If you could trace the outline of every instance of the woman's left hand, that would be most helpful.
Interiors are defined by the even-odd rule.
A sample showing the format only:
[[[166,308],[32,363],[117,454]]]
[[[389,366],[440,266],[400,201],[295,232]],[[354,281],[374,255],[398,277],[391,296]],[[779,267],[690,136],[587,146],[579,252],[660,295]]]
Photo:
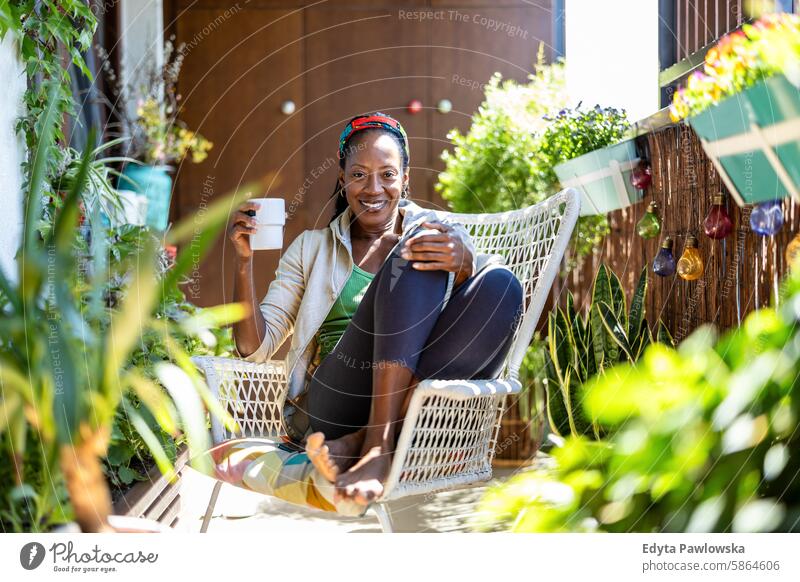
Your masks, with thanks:
[[[473,258],[472,254],[451,226],[438,222],[426,222],[421,225],[426,228],[440,231],[436,233],[421,233],[413,236],[408,239],[401,250],[401,257],[413,262],[412,267],[419,270],[442,270],[456,273],[455,283],[456,287],[472,275],[472,266]]]

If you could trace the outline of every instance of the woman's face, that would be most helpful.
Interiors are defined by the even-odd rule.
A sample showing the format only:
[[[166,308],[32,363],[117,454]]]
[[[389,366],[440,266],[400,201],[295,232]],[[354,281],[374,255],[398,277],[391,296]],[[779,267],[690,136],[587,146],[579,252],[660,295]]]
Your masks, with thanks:
[[[397,213],[397,208],[402,192],[408,181],[408,175],[403,170],[402,153],[396,141],[387,133],[365,130],[362,135],[355,135],[348,144],[349,150],[344,170],[340,169],[339,178],[345,189],[347,202],[361,227],[367,230],[384,230],[393,226]]]

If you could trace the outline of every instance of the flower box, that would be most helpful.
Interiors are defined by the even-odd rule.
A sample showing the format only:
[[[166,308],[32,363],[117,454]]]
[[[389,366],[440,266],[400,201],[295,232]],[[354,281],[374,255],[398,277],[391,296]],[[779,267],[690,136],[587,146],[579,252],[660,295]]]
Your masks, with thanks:
[[[630,182],[630,174],[640,162],[636,149],[634,140],[627,140],[611,146],[597,150],[557,165],[554,169],[563,187],[577,189],[581,194],[581,215],[598,215],[629,206],[641,200],[643,192],[633,187]]]
[[[800,92],[784,75],[775,75],[689,118],[689,123],[701,139],[702,146],[719,173],[725,185],[740,206],[792,196],[795,200],[800,201]]]

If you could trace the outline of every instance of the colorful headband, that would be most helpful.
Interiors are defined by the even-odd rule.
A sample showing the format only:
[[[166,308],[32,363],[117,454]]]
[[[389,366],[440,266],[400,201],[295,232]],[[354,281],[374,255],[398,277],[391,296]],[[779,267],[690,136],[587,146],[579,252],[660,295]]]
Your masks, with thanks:
[[[356,132],[364,129],[375,128],[382,128],[390,131],[401,138],[406,155],[408,155],[408,140],[407,135],[401,124],[397,120],[379,112],[374,114],[357,117],[350,121],[340,135],[339,142],[339,159],[343,159],[346,141]]]

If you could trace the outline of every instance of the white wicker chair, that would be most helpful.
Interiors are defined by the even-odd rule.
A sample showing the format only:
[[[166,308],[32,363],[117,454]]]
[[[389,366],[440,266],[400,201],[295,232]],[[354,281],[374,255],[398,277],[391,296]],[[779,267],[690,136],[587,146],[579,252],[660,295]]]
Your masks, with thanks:
[[[453,488],[491,479],[491,465],[506,397],[521,390],[518,371],[537,324],[579,214],[580,197],[576,190],[567,189],[538,204],[519,210],[493,214],[450,214],[452,219],[464,225],[470,233],[477,252],[500,254],[523,285],[525,309],[500,380],[423,380],[414,391],[401,431],[383,496],[371,507],[385,532],[391,531],[391,519],[385,503],[402,497]],[[214,445],[236,436],[275,437],[285,434],[282,413],[286,395],[287,370],[284,362],[274,360],[260,364],[215,357],[194,357],[193,362],[204,371],[210,389],[231,413],[242,429],[240,436],[228,433],[215,418],[211,420]],[[201,530],[206,531],[222,482],[215,484]]]

